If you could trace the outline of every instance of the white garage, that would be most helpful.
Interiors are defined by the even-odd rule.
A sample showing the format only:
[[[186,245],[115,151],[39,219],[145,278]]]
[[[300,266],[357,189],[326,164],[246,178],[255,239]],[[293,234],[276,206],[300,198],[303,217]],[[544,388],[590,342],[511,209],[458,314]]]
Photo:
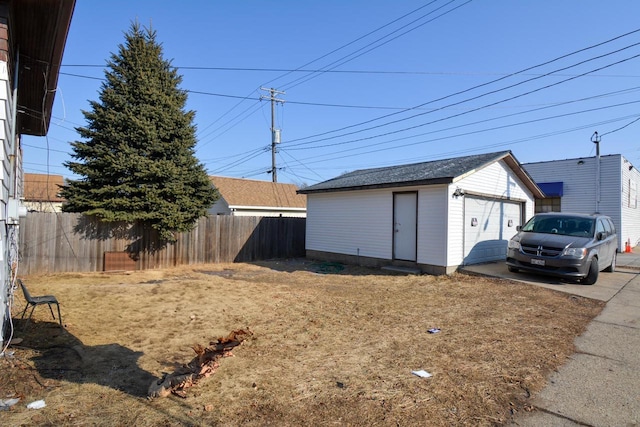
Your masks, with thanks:
[[[353,171],[298,191],[307,195],[306,251],[309,258],[373,266],[392,265],[414,267],[431,274],[450,274],[465,265],[505,259],[507,241],[516,231],[516,227],[534,214],[534,198],[543,198],[544,194],[509,151],[503,151],[413,164]]]
[[[501,260],[505,258],[507,248],[506,243],[516,232],[516,227],[522,225],[524,209],[522,203],[486,197],[466,196],[464,202],[464,264],[466,265]]]

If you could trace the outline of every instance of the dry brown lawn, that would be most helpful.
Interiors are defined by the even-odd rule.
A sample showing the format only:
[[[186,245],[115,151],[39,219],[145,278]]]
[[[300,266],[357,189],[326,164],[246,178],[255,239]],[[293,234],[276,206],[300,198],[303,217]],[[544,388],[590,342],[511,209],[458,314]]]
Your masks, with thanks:
[[[37,307],[31,325],[19,319],[24,302],[20,292],[16,292],[15,311],[16,336],[24,341],[9,347],[6,358],[0,359],[0,399],[19,397],[21,402],[0,415],[1,425],[189,426],[336,425],[379,426],[502,425],[521,411],[531,410],[530,397],[544,386],[547,377],[574,352],[573,341],[604,306],[600,302],[515,282],[455,274],[451,276],[404,275],[302,260],[245,264],[205,265],[126,273],[66,274],[23,278],[34,295],[53,293],[61,302],[64,331],[52,319],[46,307]],[[236,356],[222,359],[217,373],[187,390],[187,397],[145,398],[151,382],[194,358],[193,344],[206,344],[239,328],[252,330],[253,335],[232,353]],[[25,408],[27,403],[43,398],[47,407],[37,410]],[[432,378],[420,378],[411,372],[422,369],[432,373]],[[430,328],[440,328],[440,333],[428,333]]]

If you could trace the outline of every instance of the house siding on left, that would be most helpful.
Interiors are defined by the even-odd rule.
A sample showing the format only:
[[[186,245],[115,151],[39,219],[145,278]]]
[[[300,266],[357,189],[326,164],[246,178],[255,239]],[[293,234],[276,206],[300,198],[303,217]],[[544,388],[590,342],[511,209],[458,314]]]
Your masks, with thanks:
[[[0,142],[1,146],[0,157],[2,164],[1,172],[2,172],[0,188],[1,193],[0,202],[0,219],[4,225],[0,230],[0,261],[4,267],[0,269],[0,302],[2,309],[2,318],[0,324],[0,343],[4,344],[9,339],[7,326],[11,319],[10,307],[12,287],[12,274],[17,258],[18,227],[14,220],[10,220],[8,207],[10,198],[17,200],[17,195],[21,194],[21,187],[15,186],[23,181],[17,178],[16,174],[21,175],[20,168],[12,164],[22,165],[20,151],[16,147],[17,143],[12,126],[12,114],[14,107],[13,103],[7,62],[0,60]]]

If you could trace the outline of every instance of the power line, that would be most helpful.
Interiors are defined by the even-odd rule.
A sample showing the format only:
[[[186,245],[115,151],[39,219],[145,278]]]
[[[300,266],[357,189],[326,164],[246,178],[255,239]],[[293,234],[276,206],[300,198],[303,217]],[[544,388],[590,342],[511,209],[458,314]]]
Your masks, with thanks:
[[[640,90],[640,86],[622,90],[603,93],[578,99],[561,102],[528,110],[463,124],[423,133],[367,145],[365,148],[382,145],[428,135],[490,122],[544,110],[595,99],[629,93]],[[622,103],[591,109],[583,110],[576,112],[549,116],[545,118],[526,121],[483,130],[446,137],[446,139],[479,133],[497,129],[511,127],[543,120],[548,120],[573,115],[613,108],[637,103],[639,101],[631,101],[633,102]],[[350,141],[345,142],[339,142],[313,147],[295,148],[291,150],[296,150],[314,148],[324,148],[334,146],[343,146]],[[282,153],[289,156],[303,166],[303,162],[297,159],[287,150],[281,150]],[[356,147],[354,148],[338,151],[338,153],[343,153],[356,151],[364,147]],[[265,147],[261,150],[268,151],[268,147]],[[245,154],[251,154],[255,151],[251,151]],[[330,156],[335,153],[325,154]],[[363,138],[355,141],[365,140]],[[245,163],[241,162],[234,165]]]
[[[50,148],[45,147],[41,147],[25,143],[21,143],[21,146],[26,147],[27,147],[39,150],[46,150],[54,152],[57,152],[65,154],[70,154],[66,151],[58,150]]]
[[[404,111],[415,109],[420,107],[413,107],[410,109],[405,109]],[[582,77],[586,74],[582,73],[584,74],[577,75],[576,78],[578,77]],[[544,76],[546,76],[551,75],[548,73],[546,74],[542,75]],[[506,77],[514,75],[514,73],[511,74]],[[633,122],[628,124],[627,126],[635,122],[635,121]],[[544,88],[541,88],[537,90],[541,90]],[[625,35],[617,37],[622,37]],[[640,30],[636,30],[636,31],[640,31]],[[242,99],[241,97],[238,98]],[[626,127],[625,125],[623,128]],[[210,135],[209,133],[207,136]],[[629,34],[631,34],[630,33],[626,33]],[[338,136],[334,137],[337,138],[337,137]],[[557,75],[559,74],[554,74]],[[612,131],[613,132],[616,130]],[[630,32],[632,33],[634,32]],[[603,43],[605,43],[604,41]],[[523,94],[522,96],[524,96]],[[238,117],[237,115],[236,117]],[[218,136],[220,136],[219,134]],[[262,152],[261,150],[260,152]]]
[[[513,140],[481,146],[470,149],[460,150],[443,154],[444,155],[454,155],[463,154],[485,150],[491,148],[513,145],[534,140],[541,139],[582,130],[587,129],[592,129],[594,127],[629,119],[631,117],[636,117],[636,115],[631,115],[589,124],[577,127],[550,132]],[[453,136],[444,137],[397,146],[366,151],[357,155],[370,154],[420,144],[454,138],[460,135]],[[304,160],[312,160],[307,163],[313,164],[335,160],[346,159],[343,153],[345,150],[328,154],[326,155],[341,154],[334,157],[320,160],[317,155]],[[419,160],[414,156],[409,160],[414,161]],[[425,157],[428,158],[436,158],[436,156]],[[392,164],[398,164],[396,159]]]
[[[632,56],[563,80],[534,89],[497,101],[456,114],[405,128],[359,139],[360,140],[370,139],[403,132],[458,117],[519,98],[571,81],[584,76],[631,60],[640,57],[640,53]],[[535,77],[498,89],[478,95],[474,97],[443,106],[432,110],[378,125],[355,131],[345,133],[331,137],[322,138],[305,142],[300,142],[291,146],[299,146],[312,144],[318,142],[350,135],[387,126],[415,118],[474,100],[509,89],[540,78],[541,77]],[[573,65],[559,69],[562,70],[570,68],[617,53],[640,44],[639,42],[611,52],[579,62]],[[345,141],[348,142],[353,142],[358,140]],[[546,73],[547,76],[554,73]],[[393,115],[398,113],[393,113],[387,116]],[[283,142],[284,146],[288,142]]]
[[[220,173],[228,170],[234,167],[247,162],[248,161],[256,157],[264,152],[268,151],[269,147],[267,147],[263,150],[255,150],[254,154],[248,155],[236,161],[222,167],[214,170],[212,173]]]
[[[386,35],[343,57],[327,65],[322,68],[327,68],[334,65],[331,69],[334,69],[361,56],[389,43],[390,42],[442,17],[468,4],[474,0],[468,0],[464,3],[453,8],[431,19],[408,30],[367,50],[363,51],[366,48],[378,42],[413,23],[447,6],[456,0],[452,0],[444,5],[432,11],[396,30]],[[301,77],[283,86],[288,90],[323,74],[322,72],[318,73],[315,73],[307,78]],[[354,55],[359,52],[362,52],[357,55]]]
[[[640,29],[634,30],[604,41],[560,56],[533,66],[528,67],[493,80],[438,98],[426,102],[407,109],[403,111],[395,112],[354,124],[336,129],[283,142],[285,144],[305,140],[338,132],[370,123],[390,117],[437,102],[478,89],[527,72],[580,53],[596,48],[636,33],[640,32]]]
[[[506,118],[538,111],[545,109],[569,104],[573,102],[580,102],[578,101],[571,101],[548,107],[542,107],[530,110],[477,121],[423,133],[400,138],[373,144],[368,144],[367,147],[414,138],[421,136],[438,133],[489,122]],[[491,128],[485,130],[456,135],[457,136],[464,136],[481,132],[500,129],[554,119],[592,112],[640,103],[640,101],[630,101],[628,102],[582,110],[581,111],[559,114],[542,118],[533,119],[513,124],[503,125]],[[333,143],[315,147],[294,148],[289,150],[311,149],[324,148],[332,146],[343,146],[348,143],[357,142],[374,138],[375,137],[368,137],[350,141]],[[588,100],[593,98],[591,97],[582,100]]]
[[[284,74],[262,84],[262,86],[266,86],[279,79],[285,77],[293,72],[298,71],[305,67],[321,60],[349,46],[354,44],[379,31],[411,15],[424,8],[429,6],[438,0],[434,0],[429,3],[419,7],[371,31],[362,36],[359,37],[313,60],[306,63],[299,67],[294,70],[288,71]]]
[[[316,175],[320,178],[322,178],[318,173],[313,170],[296,158],[289,153],[285,152],[280,152],[290,157],[296,162],[302,166],[309,171]],[[285,160],[283,158],[283,163],[284,161],[286,165],[287,164]]]
[[[400,110],[404,111],[414,109],[419,110],[423,108],[390,106],[372,105],[365,105],[343,104],[329,103],[309,102],[303,101],[287,100],[287,104],[336,108],[367,109],[390,110]],[[260,97],[254,97],[237,95],[225,94],[220,93],[194,90],[185,89],[185,91],[192,94],[236,99],[247,100],[260,101]],[[569,74],[554,74],[554,76],[573,76]],[[67,121],[68,122],[79,127],[84,126],[76,123]],[[70,130],[74,130],[57,124],[55,125]],[[640,76],[624,76],[627,77],[640,77]],[[541,76],[543,74],[534,74],[537,76]],[[598,76],[603,77],[603,75],[599,75]]]
[[[379,28],[383,28],[397,21],[398,20],[403,18],[415,12],[416,11],[421,9],[435,2],[437,0],[434,0],[434,1],[413,11],[407,14],[402,16],[402,17],[395,20],[390,23],[385,25],[385,26]],[[336,51],[337,50],[335,50],[324,56],[319,58],[318,59],[303,65],[302,67],[304,67],[318,60],[323,58],[323,57],[327,56]],[[237,104],[230,110],[226,113],[225,114],[225,115],[242,103],[246,99],[241,99],[238,104]],[[280,78],[280,77],[277,78],[263,84],[262,86],[267,86],[267,84],[268,84]],[[356,41],[352,42],[351,42],[344,46],[343,47],[345,47],[349,45],[354,43]],[[211,141],[209,141],[204,143],[201,146],[207,145],[206,144]],[[224,126],[229,123],[231,122],[229,121],[222,126]],[[221,128],[222,127],[218,127],[214,132]],[[365,37],[372,33],[368,33],[367,35],[363,36],[364,37]],[[380,29],[377,29],[372,32],[375,32],[379,30]],[[252,114],[258,110],[254,110]],[[212,125],[208,125],[206,129]],[[274,169],[272,166],[272,171],[273,173]],[[240,120],[240,121],[235,124],[237,124],[243,120]],[[469,0],[467,3],[471,1],[472,0]],[[338,50],[342,48],[341,46]],[[245,116],[245,118],[247,117],[249,116]],[[405,33],[402,34],[406,34],[406,31]],[[358,41],[359,39],[355,40]],[[239,117],[239,114],[238,116],[235,117]],[[452,2],[447,3],[448,4]],[[248,98],[248,97],[249,96],[245,97]],[[219,134],[218,137],[220,136]]]
[[[397,133],[434,123],[446,120],[453,117],[458,117],[481,109],[517,98],[551,87],[555,86],[582,76],[587,74],[590,72],[586,72],[570,78],[523,93],[504,100],[500,101],[461,113],[419,125],[395,131],[350,141],[343,142],[332,144],[330,145],[343,145],[347,143],[366,140]],[[635,58],[636,57],[640,56],[640,54],[604,66],[597,69],[596,70],[604,69]],[[580,62],[582,63],[595,59],[591,58],[591,59]],[[612,53],[601,55],[606,57]],[[619,50],[625,50],[627,47]],[[295,144],[298,146],[302,144]],[[318,146],[313,148],[319,148]]]
[[[518,86],[531,81],[562,71],[620,52],[640,44],[636,43],[611,52],[584,60],[569,66],[558,69],[540,76],[531,78],[508,86],[481,94],[474,97],[419,114],[363,129],[331,137],[295,144],[293,146],[307,145],[329,139],[333,139],[397,123],[457,105]],[[593,70],[573,76],[555,83],[544,86],[521,94],[460,113],[425,123],[398,130],[350,141],[343,142],[343,143],[354,142],[376,138],[402,132],[468,114],[537,92],[610,67],[622,63],[640,56],[636,55]],[[563,56],[547,62],[542,65],[544,65],[594,47],[592,46]],[[599,46],[612,40],[616,40],[626,35],[622,35],[593,46]],[[632,34],[640,30],[636,30],[625,34]],[[420,107],[425,105],[435,101],[433,101],[420,105]],[[527,69],[527,70],[539,67],[539,65]],[[399,113],[392,113],[386,117],[393,115]],[[440,99],[451,97],[449,96]]]
[[[632,102],[606,107],[595,108],[576,112],[568,113],[524,121],[516,123],[477,130],[420,141],[388,147],[381,150],[386,150],[402,148],[410,146],[462,137],[498,130],[529,124],[565,117],[602,110],[609,108],[614,108],[623,105],[635,104],[640,103],[640,101],[634,101]],[[314,158],[338,154],[342,154],[378,146],[385,145],[395,142],[412,138],[419,136],[425,136],[425,134],[391,140],[368,145],[365,147],[356,147],[342,150],[314,157]],[[380,151],[379,149],[357,154],[368,154],[374,152]],[[617,121],[626,119],[630,116],[615,120]],[[437,133],[438,131],[428,133],[428,134]],[[634,115],[630,117],[636,117]]]
[[[227,132],[247,118],[254,114],[262,108],[261,102],[257,101],[235,116],[225,122],[205,135],[200,135],[200,140],[203,141],[222,129],[226,126],[230,125],[225,131],[209,139],[205,142],[201,142],[200,147],[203,147],[215,139],[221,136]],[[215,121],[205,129],[209,127],[214,124],[231,111],[242,103],[240,100],[232,109],[228,110],[225,114]],[[232,125],[231,124],[235,121],[233,120],[237,121]]]
[[[328,70],[320,69],[291,69],[269,68],[211,67],[193,67],[175,66],[176,69],[215,71],[227,71],[266,72],[295,73],[293,72],[308,73],[350,74],[363,75],[361,74],[382,75],[413,75],[436,76],[503,76],[509,74],[501,72],[474,72],[436,71],[377,70],[340,70],[332,69]],[[104,77],[97,77],[73,73],[61,72],[58,74],[74,77],[104,81]],[[640,77],[639,75],[623,74],[611,74],[607,75],[597,75],[592,77],[615,78],[636,78]],[[84,65],[86,67],[98,67],[105,68],[105,66],[99,65]],[[540,74],[528,73],[524,73],[520,75],[534,76]],[[72,67],[81,67],[82,65],[61,65]],[[218,95],[221,96],[230,96],[228,95]],[[242,98],[240,95],[235,97]]]
[[[640,116],[639,116],[633,120],[625,125],[616,129],[604,133],[599,136],[601,136],[608,135],[621,130],[639,121],[640,120]]]
[[[371,34],[376,32],[385,27],[392,24],[405,17],[410,15],[423,8],[433,3],[438,0],[435,0],[430,3],[426,5],[420,7],[387,24],[386,24],[371,32],[347,44],[324,55],[317,59],[307,63],[302,66],[303,67],[307,66],[327,56],[364,38]],[[266,86],[272,82],[281,78],[287,75],[289,73],[285,73],[285,74],[262,84],[261,86]],[[245,100],[241,100],[230,110],[226,112],[223,116],[227,114],[241,104]],[[207,128],[211,126],[210,124]]]

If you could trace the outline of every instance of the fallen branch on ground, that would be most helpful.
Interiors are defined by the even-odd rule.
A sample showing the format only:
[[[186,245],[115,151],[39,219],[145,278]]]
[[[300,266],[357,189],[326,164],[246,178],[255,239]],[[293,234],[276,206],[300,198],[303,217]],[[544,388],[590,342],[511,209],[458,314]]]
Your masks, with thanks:
[[[201,379],[213,375],[219,366],[218,360],[219,358],[232,356],[231,350],[241,344],[246,338],[253,334],[248,330],[236,330],[231,332],[228,336],[218,338],[216,342],[209,342],[210,347],[205,347],[197,343],[192,348],[198,355],[187,364],[182,366],[171,374],[164,374],[162,378],[153,382],[150,386],[148,392],[148,398],[166,397],[172,393],[180,397],[186,398],[186,389],[195,385]]]

